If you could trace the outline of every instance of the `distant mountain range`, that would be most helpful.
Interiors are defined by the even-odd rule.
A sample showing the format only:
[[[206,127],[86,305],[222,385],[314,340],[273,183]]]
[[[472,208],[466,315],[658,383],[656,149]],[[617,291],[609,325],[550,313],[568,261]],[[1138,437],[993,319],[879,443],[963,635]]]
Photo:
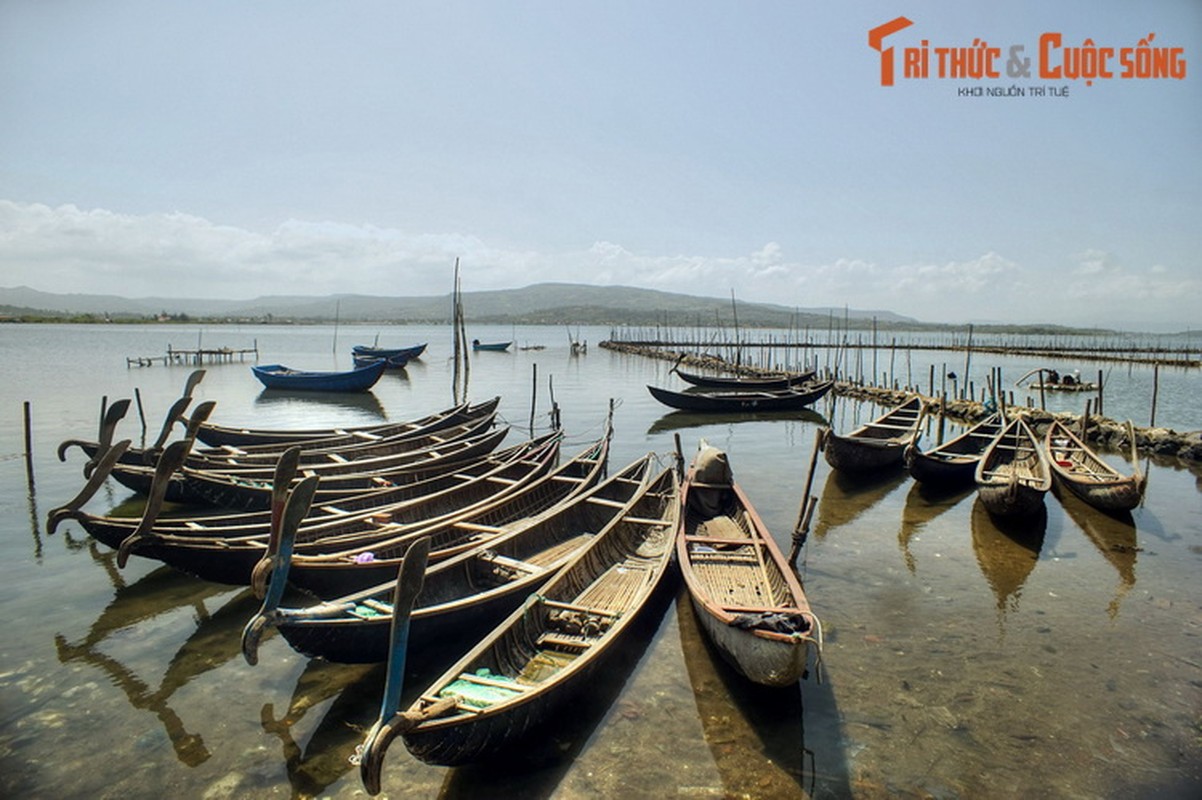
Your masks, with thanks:
[[[919,325],[919,321],[887,311],[822,308],[796,309],[775,305],[720,299],[634,288],[544,282],[518,289],[464,293],[464,312],[471,321],[484,324],[687,325],[732,324],[737,313],[739,324],[751,327],[826,326],[832,316],[862,322],[875,318],[881,326]],[[112,319],[203,319],[212,321],[299,322],[395,322],[436,324],[450,322],[452,296],[386,297],[349,294],[320,297],[270,296],[244,301],[163,297],[129,298],[112,295],[56,294],[23,287],[0,287],[0,315],[12,318],[95,316]]]
[[[875,324],[880,330],[963,330],[966,325],[923,322],[891,311],[827,307],[793,308],[780,305],[737,301],[628,287],[556,283],[540,283],[517,289],[464,293],[463,302],[466,317],[475,324],[549,324],[665,327],[726,326],[763,327],[823,330],[832,325],[864,330]],[[112,295],[60,294],[20,287],[0,287],[0,321],[185,321],[259,323],[381,322],[443,325],[451,320],[452,296],[387,297],[352,294],[319,297],[269,296],[244,301],[169,297],[129,298]],[[976,330],[1033,333],[1113,333],[1105,330],[1069,328],[1052,325],[1011,325],[1001,323],[976,325]]]

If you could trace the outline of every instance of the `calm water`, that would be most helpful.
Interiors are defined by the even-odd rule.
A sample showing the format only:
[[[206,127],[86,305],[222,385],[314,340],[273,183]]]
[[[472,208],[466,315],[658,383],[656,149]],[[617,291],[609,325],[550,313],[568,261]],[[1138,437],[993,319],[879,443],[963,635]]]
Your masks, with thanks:
[[[820,461],[813,483],[820,500],[803,565],[806,589],[827,633],[823,676],[786,691],[761,691],[742,682],[710,654],[687,604],[672,600],[594,699],[512,765],[451,770],[422,765],[396,741],[385,760],[385,797],[1066,797],[1197,797],[1202,789],[1202,470],[1153,463],[1146,505],[1125,522],[1103,517],[1072,501],[1048,497],[1046,525],[1016,538],[998,530],[976,506],[974,494],[927,498],[902,474],[870,485],[844,485]],[[378,712],[383,669],[309,662],[276,637],[264,642],[256,668],[239,655],[239,631],[258,605],[247,591],[199,582],[135,557],[125,569],[71,523],[48,537],[44,514],[83,486],[78,450],[60,464],[53,450],[65,437],[93,437],[101,398],[142,397],[150,439],[185,383],[188,367],[126,369],[125,356],[161,354],[167,347],[260,347],[262,361],[319,369],[348,366],[351,344],[431,342],[427,356],[349,405],[264,396],[245,363],[210,367],[195,396],[217,402],[214,421],[279,426],[411,418],[451,404],[450,336],[444,328],[345,328],[314,328],[0,326],[0,523],[0,595],[5,621],[0,647],[0,797],[356,797],[364,794],[349,757]],[[476,328],[470,336],[547,345],[545,350],[480,355],[472,363],[472,398],[500,395],[513,442],[527,434],[537,364],[536,425],[542,428],[552,391],[573,444],[598,435],[611,397],[616,401],[613,465],[652,451],[670,454],[677,432],[690,452],[700,436],[729,451],[736,474],[785,547],[797,514],[818,417],[735,422],[671,416],[647,394],[644,384],[677,385],[664,362],[619,356],[594,347],[607,331],[587,329],[588,355],[572,358],[563,328]],[[1182,430],[1201,428],[1198,372],[1162,371],[1157,422]],[[1147,424],[1151,371],[1108,368],[1107,414]],[[876,413],[871,406],[840,402],[815,408],[841,430]],[[28,489],[23,451],[21,402],[33,402],[35,492]],[[416,655],[405,702],[446,666],[438,654]],[[1011,380],[1037,364],[973,357],[978,387],[990,365],[1002,365]],[[101,512],[127,498],[123,488],[105,488],[88,508]],[[139,440],[143,429],[133,408],[118,433]],[[916,352],[909,367],[918,384],[929,368]],[[1083,398],[1054,401],[1077,411]]]

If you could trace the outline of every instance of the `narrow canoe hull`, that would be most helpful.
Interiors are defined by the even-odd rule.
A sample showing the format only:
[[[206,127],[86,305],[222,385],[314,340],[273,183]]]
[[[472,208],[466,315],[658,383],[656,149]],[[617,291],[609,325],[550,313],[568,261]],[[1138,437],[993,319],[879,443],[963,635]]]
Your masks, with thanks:
[[[834,383],[829,381],[821,383],[781,390],[753,390],[749,391],[711,390],[696,392],[677,392],[653,386],[647,387],[652,396],[665,405],[679,410],[722,413],[760,411],[787,411],[803,409],[817,401],[829,391]]]
[[[714,615],[703,603],[692,597],[692,603],[701,627],[724,660],[748,679],[759,684],[774,687],[782,687],[795,684],[807,674],[809,648],[807,639],[760,631],[739,628]]]

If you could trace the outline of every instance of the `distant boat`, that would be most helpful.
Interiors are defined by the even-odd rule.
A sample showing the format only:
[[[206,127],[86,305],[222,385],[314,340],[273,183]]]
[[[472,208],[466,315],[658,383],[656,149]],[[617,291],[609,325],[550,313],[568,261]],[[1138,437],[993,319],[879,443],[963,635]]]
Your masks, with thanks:
[[[423,343],[413,346],[401,348],[382,348],[359,345],[353,346],[352,351],[355,356],[392,359],[393,358],[401,358],[406,361],[418,358],[424,353],[428,343]]]
[[[278,364],[252,366],[251,370],[266,388],[299,391],[350,392],[364,392],[371,388],[379,379],[388,366],[386,361],[380,361],[348,371],[336,371],[322,372],[298,370]]]
[[[355,352],[353,356],[354,363],[357,367],[370,365],[379,362],[385,363],[387,368],[394,369],[404,369],[409,362],[410,358],[404,355],[383,356],[367,355]]]
[[[513,341],[490,343],[484,343],[477,339],[472,340],[472,347],[474,351],[486,351],[505,352],[512,345]]]
[[[827,393],[833,385],[833,380],[789,388],[772,390],[762,389],[736,390],[707,390],[679,392],[648,385],[649,392],[660,402],[674,409],[699,412],[797,411],[811,405]]]
[[[761,376],[709,376],[684,371],[673,367],[674,372],[686,382],[699,387],[713,389],[746,390],[765,389],[769,390],[793,387],[812,381],[816,373],[812,370],[790,374],[773,374]]]

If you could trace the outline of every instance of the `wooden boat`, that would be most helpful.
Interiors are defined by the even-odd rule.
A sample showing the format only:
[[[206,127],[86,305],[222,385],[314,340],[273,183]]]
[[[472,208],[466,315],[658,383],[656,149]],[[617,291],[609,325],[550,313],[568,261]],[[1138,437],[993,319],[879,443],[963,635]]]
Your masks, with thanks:
[[[394,478],[417,470],[429,475],[436,466],[447,466],[492,452],[508,434],[508,428],[488,429],[489,419],[469,435],[460,435],[446,440],[426,441],[425,446],[412,448],[406,442],[394,452],[362,453],[350,458],[319,458],[311,461],[302,456],[304,470],[324,477],[329,487],[358,489],[362,491],[387,486]],[[170,479],[166,497],[167,501],[249,510],[268,508],[267,500],[275,468],[265,463],[253,466],[195,468],[182,463]],[[128,488],[143,495],[149,493],[157,467],[136,464],[116,463],[112,469],[112,478]]]
[[[433,430],[465,421],[471,418],[495,411],[500,398],[496,397],[483,403],[472,405],[465,403],[424,417],[402,422],[390,422],[361,426],[344,426],[328,428],[298,429],[261,429],[204,423],[197,430],[197,440],[213,447],[234,447],[242,449],[259,446],[276,446],[281,451],[294,443],[316,440],[340,440],[345,444],[349,440],[388,436],[411,431]]]
[[[1087,382],[1067,383],[1033,383],[1028,385],[1029,390],[1049,392],[1096,392],[1098,388],[1096,383]]]
[[[507,351],[512,344],[512,341],[489,343],[485,343],[475,338],[472,343],[472,347],[474,351],[481,351],[502,352]]]
[[[813,369],[798,373],[787,373],[759,376],[712,376],[689,372],[674,367],[673,371],[686,382],[694,386],[711,389],[743,390],[752,389],[784,389],[812,382],[816,374]]]
[[[485,545],[427,567],[422,585],[410,616],[410,646],[428,646],[451,636],[462,638],[473,631],[486,630],[511,613],[534,590],[546,582],[582,548],[624,516],[644,518],[661,513],[664,505],[677,499],[665,491],[668,479],[662,475],[658,485],[651,486],[653,458],[649,455],[635,461],[590,490],[540,516],[519,521]],[[392,617],[391,599],[395,586],[395,579],[377,586],[310,607],[262,609],[263,624],[247,626],[257,634],[266,625],[275,626],[294,649],[306,656],[347,663],[379,662],[388,660]],[[271,580],[287,580],[286,568],[273,572]]]
[[[347,523],[361,517],[366,525],[420,518],[430,512],[430,501],[436,498],[442,508],[453,508],[458,499],[465,506],[482,497],[493,497],[506,487],[519,484],[529,475],[552,468],[562,436],[555,432],[462,464],[453,469],[400,485],[338,496],[317,487],[312,507],[302,526],[304,530],[329,522]],[[224,513],[179,513],[155,516],[150,533],[155,536],[174,536],[197,540],[225,537],[232,539],[267,535],[273,510]],[[142,523],[140,517],[84,514],[75,507],[50,513],[53,527],[66,519],[77,519],[88,534],[116,550]],[[270,506],[278,509],[282,487],[274,480]],[[470,484],[483,484],[480,494],[473,496],[477,489]],[[286,467],[295,472],[296,464]]]
[[[1044,449],[1021,416],[1009,423],[990,445],[976,467],[975,478],[979,498],[988,512],[1000,517],[1031,516],[1044,509],[1044,498],[1052,483],[1051,471]]]
[[[834,381],[826,381],[782,389],[710,390],[679,392],[648,385],[648,390],[658,401],[675,409],[699,412],[716,412],[783,411],[802,409],[818,400],[831,389]]]
[[[381,362],[385,363],[388,369],[404,369],[411,359],[404,355],[380,356],[357,353],[353,353],[352,356],[355,367],[362,367]]]
[[[724,658],[749,681],[770,686],[788,686],[806,675],[810,642],[821,646],[821,627],[808,602],[798,578],[739,485],[734,481],[725,452],[704,445],[697,453],[681,489],[682,512],[676,542],[677,560],[702,627]]]
[[[995,413],[953,438],[928,450],[920,450],[915,440],[907,444],[903,452],[904,461],[909,472],[917,481],[936,487],[958,487],[972,483],[976,466],[988,446],[1001,431],[1004,426],[1001,415]]]
[[[297,370],[280,364],[256,365],[251,367],[252,372],[267,389],[295,391],[350,392],[363,392],[369,390],[379,379],[387,367],[387,362],[378,362],[346,371],[313,371]]]
[[[1103,511],[1130,511],[1142,501],[1147,479],[1140,471],[1137,459],[1132,475],[1125,475],[1105,461],[1064,424],[1054,419],[1045,433],[1044,445],[1050,468],[1058,485],[1067,489],[1088,504]]]
[[[427,342],[403,348],[381,348],[373,346],[357,345],[353,346],[352,351],[353,355],[374,358],[382,358],[387,359],[400,358],[406,361],[419,358],[426,350]]]
[[[426,763],[456,765],[487,758],[525,744],[556,718],[562,718],[626,649],[636,645],[632,638],[643,612],[660,607],[651,602],[660,587],[667,588],[673,551],[672,541],[680,510],[676,472],[666,471],[656,479],[635,512],[624,514],[600,532],[552,579],[425,690],[406,712],[396,715],[397,706],[386,704],[365,745],[361,770],[368,790],[377,785],[384,743],[400,732],[408,751]]]
[[[375,519],[371,514],[301,525],[296,537],[289,581],[323,598],[338,597],[395,578],[402,554],[419,538],[430,541],[432,561],[442,560],[486,542],[506,525],[541,513],[598,483],[603,474],[609,442],[601,439],[552,470],[549,463],[537,471],[509,480],[499,475],[496,480],[469,484],[469,488],[415,498],[401,513],[393,512],[394,519]],[[159,560],[179,570],[207,580],[236,585],[249,584],[257,564],[271,551],[268,533],[242,537],[218,536],[159,535],[151,529],[121,543],[119,556],[137,555]]]
[[[914,396],[876,419],[845,434],[837,434],[829,427],[824,436],[822,445],[826,461],[833,469],[854,474],[865,473],[897,466],[903,461],[905,447],[916,439],[920,433],[919,424],[923,410],[923,403],[920,397]]]

